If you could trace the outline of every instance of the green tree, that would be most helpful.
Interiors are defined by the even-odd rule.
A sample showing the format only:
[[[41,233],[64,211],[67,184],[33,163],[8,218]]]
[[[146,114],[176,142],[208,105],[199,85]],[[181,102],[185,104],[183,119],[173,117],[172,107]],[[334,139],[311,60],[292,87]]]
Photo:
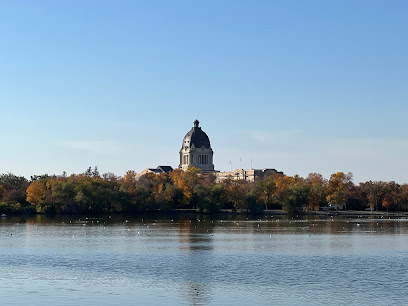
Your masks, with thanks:
[[[264,179],[260,180],[256,182],[256,188],[255,186],[256,193],[261,202],[263,202],[265,206],[265,209],[268,210],[271,203],[274,195],[277,189],[277,187],[273,177],[269,176]]]
[[[194,189],[194,193],[196,194],[198,199],[197,206],[197,210],[206,213],[212,213],[217,212],[224,207],[227,197],[226,192],[223,184],[204,185],[198,184]]]
[[[246,184],[248,183],[243,180],[234,180],[228,188],[227,191],[227,201],[233,204],[233,209],[241,211],[246,209],[245,196],[246,198]]]
[[[302,182],[297,182],[290,185],[286,192],[287,198],[283,205],[283,209],[289,213],[299,212],[308,205],[310,196],[310,192],[311,188],[306,184]]]

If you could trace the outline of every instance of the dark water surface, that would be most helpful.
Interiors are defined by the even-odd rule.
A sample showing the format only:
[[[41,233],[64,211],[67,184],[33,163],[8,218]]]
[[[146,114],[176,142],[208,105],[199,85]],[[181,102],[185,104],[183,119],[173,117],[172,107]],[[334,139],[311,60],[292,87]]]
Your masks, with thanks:
[[[81,220],[67,217],[50,218],[39,216],[25,219],[4,217],[0,221],[0,300],[2,305],[228,305],[346,305],[408,305],[408,219],[383,217],[303,217],[271,216],[253,219],[242,216],[217,219],[207,216],[158,217],[125,219],[114,217],[105,219]]]

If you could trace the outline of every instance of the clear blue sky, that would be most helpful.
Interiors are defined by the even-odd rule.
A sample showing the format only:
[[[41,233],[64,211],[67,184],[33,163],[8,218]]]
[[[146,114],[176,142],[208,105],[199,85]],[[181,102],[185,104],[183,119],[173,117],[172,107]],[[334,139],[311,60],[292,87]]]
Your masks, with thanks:
[[[0,128],[1,132],[0,173],[10,172],[28,177],[34,174],[82,173],[88,166],[98,165],[101,172],[113,172],[120,176],[130,169],[139,172],[146,168],[164,164],[177,167],[182,139],[197,117],[212,142],[216,170],[229,170],[231,161],[233,168],[248,167],[261,168],[275,168],[288,174],[305,176],[310,172],[320,172],[327,178],[336,171],[353,172],[356,182],[368,180],[393,180],[408,184],[408,36],[408,1],[343,0],[335,1],[152,1],[75,1],[12,1],[0,2]]]

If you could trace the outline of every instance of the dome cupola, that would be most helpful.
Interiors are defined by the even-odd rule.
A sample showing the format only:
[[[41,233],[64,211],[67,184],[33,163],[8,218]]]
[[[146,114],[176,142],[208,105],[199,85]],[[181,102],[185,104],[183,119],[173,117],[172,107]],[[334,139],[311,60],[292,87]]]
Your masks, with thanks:
[[[209,138],[199,125],[199,121],[195,119],[194,125],[190,131],[186,134],[183,140],[182,147],[180,151],[180,164],[179,168],[185,170],[189,167],[193,166],[198,168],[204,171],[214,171],[213,158],[213,153],[210,142]]]
[[[186,147],[186,146],[190,148],[194,147],[195,148],[200,148],[202,147],[207,148],[211,148],[209,137],[207,135],[199,126],[199,121],[195,119],[194,123],[194,127],[184,136],[182,147]]]

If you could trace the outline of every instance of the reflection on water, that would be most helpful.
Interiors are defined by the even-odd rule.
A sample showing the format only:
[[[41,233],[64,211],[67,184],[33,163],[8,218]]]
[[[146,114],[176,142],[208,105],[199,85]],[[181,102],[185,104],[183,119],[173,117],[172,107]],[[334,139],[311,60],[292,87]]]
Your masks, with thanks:
[[[222,219],[211,216],[182,215],[169,217],[158,215],[126,219],[118,217],[95,219],[75,218],[66,216],[50,217],[40,215],[26,218],[9,218],[0,220],[0,267],[3,271],[0,283],[3,304],[22,304],[28,302],[38,305],[49,303],[57,304],[114,305],[142,304],[165,305],[226,305],[270,304],[285,305],[328,304],[406,304],[408,300],[404,294],[408,278],[408,219],[398,218],[359,216],[355,217],[285,216],[267,216],[260,219],[243,216],[222,216]]]
[[[208,252],[199,252],[202,251],[209,251],[213,249],[212,245],[213,231],[213,222],[206,222],[204,218],[201,223],[201,219],[192,220],[187,219],[177,221],[179,229],[179,234],[180,249],[188,252],[181,271],[184,271],[183,276],[184,281],[180,283],[180,293],[188,304],[195,305],[203,305],[208,303],[211,299],[212,283],[211,274],[208,274],[207,269],[204,268],[212,263],[209,262],[212,259],[207,256],[198,256],[194,253],[199,253],[204,255]],[[203,278],[207,279],[205,283],[199,281]]]

